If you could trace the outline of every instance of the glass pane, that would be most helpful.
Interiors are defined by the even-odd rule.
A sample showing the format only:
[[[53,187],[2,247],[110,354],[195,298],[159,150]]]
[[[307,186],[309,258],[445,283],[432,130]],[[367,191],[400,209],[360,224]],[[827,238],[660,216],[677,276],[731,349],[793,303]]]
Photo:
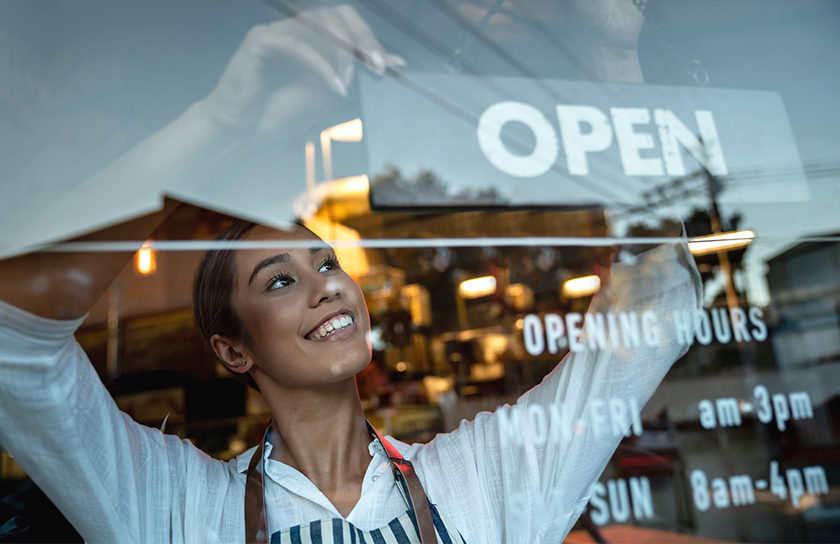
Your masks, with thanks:
[[[112,540],[127,531],[137,539],[241,539],[245,470],[269,420],[273,422],[266,488],[268,535],[281,539],[319,520],[344,520],[363,532],[381,529],[408,509],[398,483],[376,484],[368,443],[363,418],[406,448],[445,527],[469,542],[831,541],[840,533],[837,493],[840,326],[838,140],[840,78],[831,57],[840,36],[838,5],[819,1],[492,0],[120,2],[0,1],[0,230],[0,455],[0,541]],[[157,434],[162,426],[220,462]]]

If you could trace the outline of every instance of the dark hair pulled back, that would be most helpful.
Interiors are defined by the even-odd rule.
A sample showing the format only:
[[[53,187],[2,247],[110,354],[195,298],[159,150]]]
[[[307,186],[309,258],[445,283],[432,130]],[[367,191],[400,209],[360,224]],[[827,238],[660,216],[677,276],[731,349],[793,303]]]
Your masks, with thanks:
[[[197,269],[193,285],[192,306],[195,325],[206,346],[213,335],[218,334],[229,338],[248,340],[242,335],[248,335],[243,329],[241,321],[233,307],[232,298],[235,270],[234,259],[235,249],[211,249],[205,253]],[[234,219],[214,240],[219,241],[235,241],[243,238],[257,224],[249,221]],[[250,374],[236,375],[252,388],[259,390]]]

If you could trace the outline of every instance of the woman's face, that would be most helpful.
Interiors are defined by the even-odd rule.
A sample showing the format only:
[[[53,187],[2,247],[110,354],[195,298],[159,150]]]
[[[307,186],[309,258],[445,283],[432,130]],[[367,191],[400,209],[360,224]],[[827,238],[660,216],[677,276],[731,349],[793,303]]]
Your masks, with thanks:
[[[331,383],[354,376],[370,362],[369,317],[360,288],[338,264],[333,249],[308,230],[299,227],[289,233],[258,226],[245,235],[246,240],[290,240],[312,242],[309,247],[261,249],[236,251],[234,260],[235,272],[232,299],[234,309],[240,318],[248,341],[243,350],[247,358],[272,379],[285,386],[306,386]]]

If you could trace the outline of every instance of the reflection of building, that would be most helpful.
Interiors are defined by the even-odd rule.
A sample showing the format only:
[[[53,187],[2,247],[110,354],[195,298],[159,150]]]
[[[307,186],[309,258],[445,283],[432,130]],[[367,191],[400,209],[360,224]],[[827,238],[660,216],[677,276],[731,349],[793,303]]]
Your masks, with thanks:
[[[778,366],[787,369],[823,363],[840,361],[840,258],[840,242],[802,242],[768,260],[768,282],[772,302],[770,307],[774,332],[772,340]]]

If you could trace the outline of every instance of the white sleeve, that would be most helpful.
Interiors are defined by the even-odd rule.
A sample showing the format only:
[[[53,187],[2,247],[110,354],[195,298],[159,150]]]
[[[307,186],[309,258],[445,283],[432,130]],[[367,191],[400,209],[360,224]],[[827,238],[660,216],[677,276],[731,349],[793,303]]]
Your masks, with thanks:
[[[586,337],[581,338],[587,349],[570,353],[541,383],[520,397],[514,407],[506,405],[491,413],[482,411],[472,422],[462,421],[457,430],[437,437],[426,446],[416,446],[412,452],[424,473],[432,494],[444,498],[447,511],[468,542],[477,539],[483,542],[561,542],[589,500],[589,489],[603,471],[631,421],[629,410],[642,409],[673,363],[689,349],[676,337],[674,314],[697,309],[701,298],[701,286],[698,272],[686,245],[667,245],[644,253],[633,265],[613,264],[609,285],[594,298],[587,315],[613,313],[617,318],[620,313],[656,320],[649,332],[657,337],[628,348],[623,343],[607,349],[589,349]]]
[[[119,410],[99,379],[73,334],[83,320],[59,321],[41,318],[0,301],[0,444],[7,449],[87,541],[133,542],[154,540],[164,534],[169,541],[172,524],[184,523],[173,507],[181,493],[188,447],[176,437],[139,425]]]

